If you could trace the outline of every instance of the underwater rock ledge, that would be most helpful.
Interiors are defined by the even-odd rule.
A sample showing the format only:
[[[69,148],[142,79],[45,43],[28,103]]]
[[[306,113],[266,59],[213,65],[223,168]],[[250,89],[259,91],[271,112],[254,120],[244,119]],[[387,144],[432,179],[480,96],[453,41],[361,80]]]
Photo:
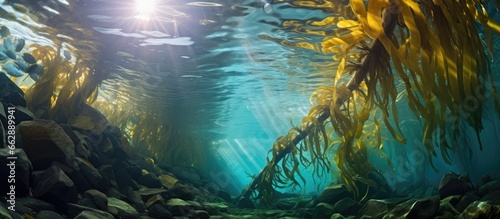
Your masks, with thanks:
[[[87,106],[86,116],[97,114],[97,118],[79,120],[76,126],[38,119],[27,109],[23,91],[16,86],[6,75],[0,74],[0,160],[2,164],[0,168],[0,218],[33,218],[42,219],[75,218],[81,219],[100,218],[132,218],[288,218],[469,218],[500,218],[500,180],[484,176],[476,186],[471,181],[467,174],[448,173],[444,175],[438,188],[410,188],[397,194],[386,188],[370,188],[364,191],[366,198],[361,201],[355,199],[344,185],[332,183],[318,197],[281,194],[273,205],[265,207],[249,199],[236,203],[238,197],[233,197],[214,182],[210,182],[197,171],[186,167],[177,167],[155,164],[153,159],[129,155],[126,150],[127,146],[123,136],[118,128],[110,126],[100,130],[102,119],[98,111]],[[16,149],[12,151],[7,146],[8,124],[10,112],[14,114],[16,127]],[[8,195],[12,192],[7,185],[11,168],[7,165],[11,156],[17,157],[15,168],[15,197]],[[384,178],[375,176],[371,177],[381,185],[387,185]]]

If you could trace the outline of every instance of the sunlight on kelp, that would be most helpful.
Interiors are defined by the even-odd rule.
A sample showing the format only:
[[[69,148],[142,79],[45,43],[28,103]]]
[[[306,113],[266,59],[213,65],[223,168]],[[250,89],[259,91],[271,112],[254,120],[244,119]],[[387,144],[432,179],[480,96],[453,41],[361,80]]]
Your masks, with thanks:
[[[314,165],[315,174],[320,175],[323,170],[337,168],[343,181],[354,194],[359,197],[358,181],[371,185],[370,173],[377,170],[369,161],[369,148],[377,149],[381,157],[386,158],[382,151],[383,142],[380,130],[382,125],[396,141],[405,144],[406,139],[399,126],[397,102],[399,92],[406,92],[409,108],[421,122],[423,146],[428,154],[430,162],[438,149],[445,163],[451,163],[450,150],[456,149],[459,125],[466,122],[479,134],[482,128],[482,103],[488,95],[493,95],[497,111],[499,110],[496,90],[492,83],[488,55],[483,48],[491,48],[491,45],[485,45],[476,26],[477,21],[486,27],[486,42],[491,43],[490,29],[499,32],[499,25],[489,18],[480,1],[391,1],[383,0],[371,1],[353,0],[346,4],[342,1],[324,1],[322,5],[314,1],[288,1],[292,6],[319,9],[331,16],[319,21],[283,21],[283,28],[302,33],[325,36],[319,46],[311,42],[291,42],[266,36],[260,37],[286,46],[306,48],[332,55],[334,75],[325,70],[319,73],[334,80],[331,85],[318,88],[311,96],[312,108],[300,126],[292,128],[286,136],[279,137],[270,152],[271,156],[265,168],[249,187],[258,191],[258,196],[269,202],[272,197],[273,185],[279,188],[289,184],[298,185],[297,176],[305,181],[298,169],[299,165]],[[334,159],[329,158],[327,151],[334,150]],[[402,90],[398,86],[401,80],[405,84]],[[330,125],[336,132],[326,131]],[[309,159],[301,151],[308,151]],[[336,167],[330,167],[331,160]],[[372,140],[367,142],[368,134]]]

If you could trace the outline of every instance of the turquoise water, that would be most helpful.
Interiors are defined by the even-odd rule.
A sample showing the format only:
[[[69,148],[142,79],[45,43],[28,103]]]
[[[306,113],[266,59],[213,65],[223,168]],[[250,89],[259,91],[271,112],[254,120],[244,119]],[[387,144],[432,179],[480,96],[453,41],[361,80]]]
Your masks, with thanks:
[[[308,37],[309,41],[320,40],[310,36],[302,36],[297,33],[281,28],[281,22],[291,19],[300,20],[319,20],[327,16],[320,11],[293,8],[284,3],[274,3],[272,13],[265,13],[262,2],[245,0],[208,2],[174,1],[159,1],[152,13],[138,12],[134,1],[63,1],[1,1],[0,23],[9,28],[13,36],[26,39],[27,43],[54,46],[61,44],[67,51],[84,50],[94,44],[99,45],[97,50],[88,51],[100,61],[97,67],[102,71],[111,71],[111,75],[100,87],[102,99],[109,101],[123,100],[139,109],[161,112],[168,122],[219,143],[220,147],[214,153],[225,170],[223,174],[236,192],[240,190],[252,180],[247,174],[257,174],[265,164],[267,153],[278,136],[286,134],[291,127],[290,120],[297,125],[310,108],[309,94],[319,86],[331,83],[329,79],[312,76],[319,71],[312,63],[324,66],[332,60],[330,55],[319,54],[309,50],[286,47],[262,37],[267,36],[292,41],[301,37]],[[485,130],[481,135],[485,151],[474,151],[473,167],[466,164],[467,156],[460,152],[453,156],[458,162],[450,166],[439,160],[434,161],[440,170],[437,174],[428,166],[425,153],[419,146],[420,131],[416,131],[419,123],[408,110],[400,112],[402,127],[406,131],[409,144],[404,146],[387,139],[386,147],[396,168],[392,170],[381,162],[377,161],[391,183],[397,186],[407,184],[437,184],[444,173],[450,170],[460,172],[467,170],[474,179],[484,174],[498,175],[500,149],[499,140],[500,132],[498,116],[489,107],[491,112],[485,120]],[[462,131],[469,134],[470,141],[463,140],[464,144],[477,145],[473,131],[465,126]],[[493,72],[499,67],[499,42],[496,38]],[[309,177],[303,193],[316,192],[317,188]],[[399,104],[405,109],[404,94]],[[19,85],[30,82],[18,80]],[[28,7],[28,11],[23,11],[22,6]],[[220,176],[218,170],[212,176]],[[331,180],[325,177],[324,182]]]

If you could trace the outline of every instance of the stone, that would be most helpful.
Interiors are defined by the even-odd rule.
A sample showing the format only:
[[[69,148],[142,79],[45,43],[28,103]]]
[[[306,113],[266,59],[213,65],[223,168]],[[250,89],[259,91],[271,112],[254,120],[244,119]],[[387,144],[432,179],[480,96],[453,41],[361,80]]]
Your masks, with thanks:
[[[142,169],[138,166],[128,166],[130,167],[126,167],[125,170],[130,176],[132,179],[137,180],[141,177],[143,176],[143,174]]]
[[[21,94],[22,97],[24,97],[24,93],[8,76],[4,74],[0,74],[0,101],[3,103],[10,103],[9,100],[9,96],[12,96],[13,93],[17,93]]]
[[[109,197],[112,197],[123,200],[124,199],[126,199],[126,196],[119,191],[112,187],[106,191],[106,195]]]
[[[459,179],[459,176],[452,172],[448,172],[450,173],[445,174],[441,180],[439,186],[439,190],[438,188],[440,198],[443,199],[449,196],[454,195],[461,195],[466,193],[467,192],[472,190],[472,186],[469,182]]]
[[[490,219],[496,218],[500,218],[500,205],[494,205],[487,202],[481,201],[476,201],[472,203],[460,214],[459,218],[462,219],[477,219],[492,218]]]
[[[99,191],[94,189],[91,189],[84,192],[83,197],[86,198],[90,199],[95,205],[97,208],[97,209],[105,211],[107,210],[107,205],[108,207],[107,200],[107,196],[103,193]]]
[[[12,152],[9,148],[0,148],[0,163],[4,165],[0,165],[0,179],[3,185],[3,183],[11,185],[15,185],[15,192],[17,197],[25,196],[29,194],[30,177],[33,169],[31,163],[23,149],[19,148],[15,148]],[[9,191],[9,186],[0,186],[0,194],[7,194]],[[9,157],[14,157],[15,160],[10,159]],[[12,178],[13,175],[16,178]],[[10,153],[13,152],[13,154]]]
[[[93,211],[85,210],[83,211],[75,217],[73,218],[76,219],[114,219],[113,215],[103,211]]]
[[[494,204],[499,205],[500,203],[500,190],[496,190],[488,193],[479,200],[482,201],[486,201],[490,203],[490,204]]]
[[[24,196],[26,197],[20,197],[16,199],[17,204],[21,204],[24,205],[37,212],[44,210],[56,211],[56,207],[48,202],[38,199],[28,196]]]
[[[176,178],[172,176],[165,174],[163,175],[161,175],[158,177],[162,184],[162,185],[168,189],[172,188],[175,184],[179,183],[179,180]]]
[[[83,212],[87,212],[81,216],[84,218],[89,215],[91,219],[114,219],[114,216],[107,212],[79,205],[70,203],[69,205],[68,203],[68,212],[67,214],[68,218],[75,218]]]
[[[353,198],[351,194],[344,185],[340,184],[334,184],[336,185],[331,185],[325,188],[324,190],[319,197],[317,201],[319,202],[330,203],[336,203],[344,198],[348,197]]]
[[[135,190],[139,190],[139,186],[137,184],[124,169],[120,169],[115,172],[115,178],[118,185],[120,189],[126,189],[126,187],[130,187]]]
[[[106,184],[102,184],[103,178],[99,171],[95,168],[88,161],[81,159],[83,158],[76,157],[76,162],[83,176],[90,186],[94,189],[98,189],[101,191],[105,191],[109,188],[105,188],[102,186]]]
[[[207,211],[203,210],[195,210],[196,217],[199,219],[208,219],[210,218],[210,214]]]
[[[480,187],[479,188],[477,192],[478,196],[482,197],[486,195],[486,194],[491,192],[500,190],[500,180],[493,180],[495,181],[491,181],[485,184]]]
[[[463,212],[470,204],[479,199],[479,197],[473,192],[469,192],[467,193],[461,197],[461,200],[455,205],[454,206],[458,212]]]
[[[335,213],[331,215],[330,219],[345,219],[345,218],[342,214],[338,213]]]
[[[151,206],[156,204],[165,205],[165,201],[162,197],[161,195],[157,194],[149,198],[145,204],[145,208],[148,208],[148,210]]]
[[[407,215],[406,214],[406,218],[412,218],[427,219],[434,218],[434,217],[438,210],[440,206],[440,201],[439,197],[435,196],[436,197],[431,197],[418,200],[412,205]]]
[[[360,207],[358,204],[358,202],[351,198],[344,198],[338,202],[333,206],[336,212],[340,213],[344,215],[355,215],[360,208]]]
[[[483,175],[485,176],[482,176],[479,180],[477,187],[479,188],[488,183],[494,180],[490,177],[492,176],[487,175]]]
[[[112,166],[110,165],[101,165],[98,170],[101,175],[103,179],[103,182],[101,183],[106,184],[102,186],[105,188],[114,187],[114,188],[118,188],[118,185],[115,179],[114,171]]]
[[[80,200],[79,200],[77,204],[80,205],[91,208],[96,209],[98,209],[96,205],[93,201],[88,198],[84,198]]]
[[[375,217],[378,215],[383,214],[389,210],[393,205],[385,200],[371,199],[364,204],[365,205],[361,208],[360,215],[371,217]]]
[[[137,210],[129,204],[119,199],[118,199],[111,197],[109,198],[108,199],[108,212],[115,216],[115,218],[130,219],[138,219],[141,217],[140,216]]]
[[[61,215],[55,212],[46,210],[42,210],[36,215],[35,219],[64,219]]]
[[[172,188],[167,191],[167,198],[181,198],[184,200],[193,200],[195,196],[194,193],[191,188],[185,185],[181,184],[177,183],[179,184],[175,184]]]
[[[328,219],[332,216],[331,215],[335,213],[335,210],[333,205],[326,203],[322,202],[318,204],[317,204],[313,212],[313,218],[322,219]]]
[[[1,201],[0,204],[0,218],[5,219],[13,219],[10,213],[9,212],[9,211],[4,205]]]
[[[204,202],[206,203],[202,203],[202,205],[205,209],[211,215],[215,215],[228,212],[228,206],[222,203],[208,202]]]
[[[39,120],[38,119],[31,121],[24,121],[18,125],[18,131],[21,137],[23,147],[35,170],[41,170],[46,169],[54,163],[59,165],[69,171],[72,169],[78,170],[78,168],[74,161],[75,159],[75,147],[72,140],[58,124],[50,120]]]
[[[109,125],[109,123],[104,115],[100,112],[87,104],[83,104],[80,109],[80,112],[77,117],[72,119],[68,122],[72,127],[83,130],[89,131],[93,134],[99,135],[103,133],[103,132]]]
[[[135,192],[131,187],[127,187],[125,190],[125,194],[127,197],[127,199],[129,202],[137,211],[142,212],[144,211],[144,203],[139,193]]]
[[[167,208],[170,213],[175,216],[180,216],[185,215],[190,211],[195,209],[187,202],[179,198],[171,198],[173,199],[169,199],[166,203]]]
[[[159,195],[166,197],[167,190],[159,188],[142,188],[137,191],[141,196],[143,200],[147,200],[154,196]]]
[[[246,197],[242,197],[238,200],[237,205],[240,208],[247,208],[251,209],[255,208],[255,207],[254,203],[248,198]]]
[[[39,181],[35,186],[33,194],[34,198],[39,198],[53,204],[56,208],[64,210],[66,209],[68,203],[76,203],[78,194],[74,184],[72,180],[63,172],[59,166],[50,166],[44,173]]]
[[[160,188],[162,187],[162,183],[161,182],[156,175],[155,175],[151,173],[146,173],[148,174],[143,175],[139,178],[137,182],[140,184],[149,188]]]
[[[166,219],[173,218],[173,216],[167,208],[160,204],[153,204],[149,209],[149,216],[159,219]]]
[[[33,113],[26,108],[22,106],[15,106],[15,110],[13,116],[14,114],[15,120],[14,118],[15,124],[19,124],[23,122],[24,121],[29,121],[34,120],[35,117]]]

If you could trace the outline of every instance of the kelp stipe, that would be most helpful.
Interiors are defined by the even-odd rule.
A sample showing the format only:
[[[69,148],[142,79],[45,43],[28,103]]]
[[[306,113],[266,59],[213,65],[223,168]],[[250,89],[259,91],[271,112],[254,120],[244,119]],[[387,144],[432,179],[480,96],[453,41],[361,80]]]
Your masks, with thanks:
[[[486,54],[483,45],[476,26],[477,22],[485,26],[487,34],[492,30],[499,33],[499,25],[489,18],[480,1],[456,1],[452,0],[434,1],[397,1],[379,0],[371,1],[353,0],[346,4],[341,1],[326,1],[321,4],[306,0],[289,2],[293,6],[319,9],[331,16],[321,21],[304,22],[298,21],[285,21],[283,27],[302,33],[325,36],[320,45],[323,53],[334,54],[333,59],[338,62],[332,85],[318,88],[312,95],[313,107],[299,129],[293,127],[288,135],[278,138],[271,152],[272,156],[262,171],[241,195],[248,197],[254,189],[264,201],[271,201],[273,182],[277,186],[290,182],[296,184],[295,175],[301,176],[299,172],[293,170],[280,173],[281,169],[276,167],[281,160],[288,161],[295,167],[304,158],[297,145],[301,140],[312,148],[323,147],[322,151],[328,151],[335,147],[333,161],[347,187],[359,198],[358,180],[368,185],[373,184],[368,175],[377,169],[368,160],[368,146],[364,140],[366,134],[375,135],[376,140],[371,145],[383,157],[379,118],[397,142],[407,143],[399,126],[398,110],[396,102],[398,92],[395,79],[403,81],[409,108],[422,123],[423,131],[423,145],[431,161],[438,148],[444,162],[451,163],[448,151],[454,149],[456,137],[453,133],[461,121],[460,116],[466,109],[469,116],[465,119],[478,135],[482,128],[482,103],[485,91],[477,88],[488,88],[493,94],[496,108],[499,112],[498,96],[493,84]],[[328,163],[323,153],[311,153],[314,162],[321,167]],[[267,37],[262,37],[286,46],[299,44]],[[323,130],[329,123],[337,133],[325,136]],[[469,106],[471,98],[478,101],[479,105],[473,109]],[[373,123],[371,132],[366,131],[369,123]],[[347,78],[351,78],[347,84],[340,83]],[[449,116],[457,119],[453,121],[445,120]],[[326,72],[324,77],[333,77]],[[321,27],[326,31],[317,31]],[[302,42],[308,45],[314,42]],[[296,156],[300,158],[284,159]]]

